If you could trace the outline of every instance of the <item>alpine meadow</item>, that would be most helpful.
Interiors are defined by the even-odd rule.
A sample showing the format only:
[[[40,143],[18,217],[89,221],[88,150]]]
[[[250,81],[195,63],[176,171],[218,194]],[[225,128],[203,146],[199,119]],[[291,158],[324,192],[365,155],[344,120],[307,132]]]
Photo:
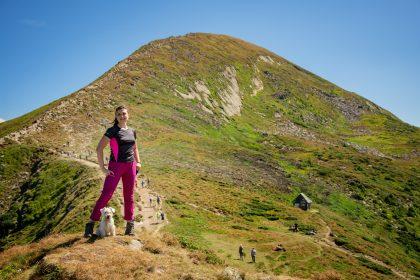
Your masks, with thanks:
[[[419,154],[420,129],[400,120],[390,112],[357,94],[344,89],[263,48],[230,36],[202,33],[190,34],[153,41],[139,49],[84,88],[20,117],[0,124],[0,279],[7,279],[201,279],[415,279],[419,278],[419,202],[420,167]],[[122,104],[129,108],[130,126],[136,130],[142,168],[140,178],[149,178],[149,190],[162,196],[167,222],[151,230],[139,230],[135,237],[123,236],[122,197],[119,186],[110,203],[116,210],[117,236],[93,240],[83,238],[83,229],[102,187],[103,177],[97,169],[96,145],[113,120],[115,108]],[[312,204],[306,211],[295,206],[295,200],[301,192]],[[245,261],[239,259],[238,248],[241,243],[245,249]],[[257,248],[256,263],[251,263],[250,248]],[[136,203],[147,199],[138,193]],[[136,219],[140,220],[140,206],[136,211]],[[275,250],[279,243],[285,250]]]

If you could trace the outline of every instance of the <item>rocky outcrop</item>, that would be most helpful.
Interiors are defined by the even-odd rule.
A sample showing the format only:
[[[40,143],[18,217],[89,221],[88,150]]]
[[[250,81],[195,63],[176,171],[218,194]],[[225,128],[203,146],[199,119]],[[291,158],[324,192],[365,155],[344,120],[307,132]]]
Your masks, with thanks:
[[[177,95],[185,99],[194,99],[200,101],[200,107],[209,114],[214,114],[214,110],[221,108],[221,112],[224,116],[229,117],[240,115],[242,104],[242,93],[240,90],[236,75],[235,67],[229,66],[221,73],[221,80],[224,85],[225,83],[225,88],[219,90],[217,94],[220,99],[219,103],[215,98],[211,98],[211,93],[203,81],[195,81],[193,86],[190,87],[188,92],[184,93],[177,89],[174,90]],[[262,81],[256,81],[259,90],[262,90]]]
[[[258,93],[264,89],[263,82],[257,77],[253,77],[252,80],[253,91],[252,96],[258,95],[256,94]]]
[[[367,102],[362,102],[362,100],[352,96],[347,96],[345,97],[341,95],[329,92],[315,88],[312,88],[313,92],[320,98],[324,100],[340,111],[348,121],[353,122],[359,120],[359,118],[364,112],[376,110],[377,111],[375,107]]]
[[[229,117],[236,115],[240,115],[241,110],[242,106],[242,94],[239,87],[236,77],[236,72],[235,68],[231,67],[227,67],[223,73],[223,77],[227,80],[227,88],[221,91],[219,94],[222,100],[222,105],[221,103],[223,109],[222,113]]]
[[[259,61],[273,65],[282,65],[282,63],[278,61],[275,61],[271,56],[265,55],[261,55],[258,57],[258,61]]]

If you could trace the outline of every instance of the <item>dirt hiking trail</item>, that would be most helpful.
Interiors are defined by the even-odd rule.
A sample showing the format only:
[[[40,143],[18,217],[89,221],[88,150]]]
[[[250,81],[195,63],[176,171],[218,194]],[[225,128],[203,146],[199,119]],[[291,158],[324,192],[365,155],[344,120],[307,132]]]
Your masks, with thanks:
[[[332,233],[331,229],[326,222],[322,219],[321,220],[326,228],[327,229],[325,234],[322,238],[318,239],[317,240],[318,243],[322,245],[327,246],[334,249],[357,258],[363,257],[364,258],[369,260],[370,261],[382,266],[391,270],[394,274],[403,279],[415,279],[414,277],[410,275],[386,264],[382,261],[373,257],[372,256],[361,253],[356,253],[343,247],[338,246],[335,242],[331,240],[331,237]]]
[[[156,234],[162,227],[168,223],[166,214],[163,210],[163,197],[151,189],[146,180],[144,180],[142,184],[142,178],[138,178],[137,186],[135,188],[135,231],[137,236],[143,229]],[[98,164],[94,162],[78,158],[64,156],[64,159],[69,160],[76,161],[84,165],[97,169],[97,176],[104,179],[104,175],[100,169]],[[114,193],[120,204],[120,214],[122,218],[124,215],[124,202],[122,192],[122,181],[121,179]],[[161,219],[160,212],[164,213],[164,220]],[[158,195],[160,198],[160,203],[158,203],[157,199]],[[150,198],[152,202],[150,204]]]

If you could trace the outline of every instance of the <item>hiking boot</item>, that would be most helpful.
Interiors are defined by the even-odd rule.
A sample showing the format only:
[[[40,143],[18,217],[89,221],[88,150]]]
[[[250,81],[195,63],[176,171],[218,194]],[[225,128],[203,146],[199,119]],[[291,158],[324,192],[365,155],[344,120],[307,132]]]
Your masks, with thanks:
[[[131,236],[135,235],[134,230],[134,221],[129,221],[131,222],[127,222],[126,226],[125,235],[129,235]]]
[[[92,237],[93,233],[94,226],[94,222],[89,222],[87,223],[86,223],[85,227],[85,231],[84,236],[85,238],[89,238]]]

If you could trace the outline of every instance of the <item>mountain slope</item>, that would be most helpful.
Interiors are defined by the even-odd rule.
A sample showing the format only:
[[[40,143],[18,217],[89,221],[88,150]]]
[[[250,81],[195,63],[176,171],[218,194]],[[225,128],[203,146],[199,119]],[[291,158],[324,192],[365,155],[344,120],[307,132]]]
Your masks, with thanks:
[[[30,163],[19,165],[13,158],[27,150],[29,162],[45,161],[46,178],[55,178],[47,170],[51,161],[60,161],[60,155],[95,160],[94,148],[113,116],[114,107],[122,103],[129,105],[131,126],[137,130],[145,174],[152,180],[154,189],[165,195],[171,224],[164,229],[175,235],[186,249],[202,251],[212,250],[220,260],[234,266],[242,266],[233,257],[240,242],[249,246],[256,246],[262,257],[255,269],[268,274],[284,274],[309,278],[313,273],[331,269],[347,278],[357,279],[368,272],[371,279],[395,276],[355,258],[318,242],[331,229],[334,243],[354,253],[362,253],[411,274],[418,270],[419,258],[418,232],[419,178],[418,144],[420,136],[419,129],[402,122],[389,112],[362,97],[338,87],[265,49],[229,36],[198,33],[155,41],[142,47],[85,88],[19,118],[0,124],[1,154],[11,160],[1,162],[1,179],[2,217],[7,216],[10,229],[2,235],[4,246],[38,239],[49,233],[68,230],[61,221],[41,230],[34,236],[25,232],[25,226],[13,227],[15,214],[29,206],[11,206],[24,194],[28,201],[41,201],[24,186],[47,188],[39,179],[39,172]],[[76,231],[88,216],[94,195],[101,188],[99,179],[94,188],[85,186],[90,194],[91,200],[72,200],[79,206]],[[299,192],[305,192],[315,203],[313,211],[305,212],[292,207],[292,201]],[[304,229],[315,229],[318,233],[313,237],[289,232],[287,227],[296,222]],[[87,181],[82,176],[88,169],[72,176],[64,188],[68,190]],[[287,253],[281,255],[270,250],[280,241],[287,246]],[[62,167],[60,173],[66,176],[73,169]],[[63,210],[64,216],[75,214],[73,209]],[[48,154],[39,155],[38,149],[44,149]],[[67,199],[71,192],[67,190],[62,199]],[[31,208],[38,209],[38,202]],[[26,176],[14,176],[25,172]]]

